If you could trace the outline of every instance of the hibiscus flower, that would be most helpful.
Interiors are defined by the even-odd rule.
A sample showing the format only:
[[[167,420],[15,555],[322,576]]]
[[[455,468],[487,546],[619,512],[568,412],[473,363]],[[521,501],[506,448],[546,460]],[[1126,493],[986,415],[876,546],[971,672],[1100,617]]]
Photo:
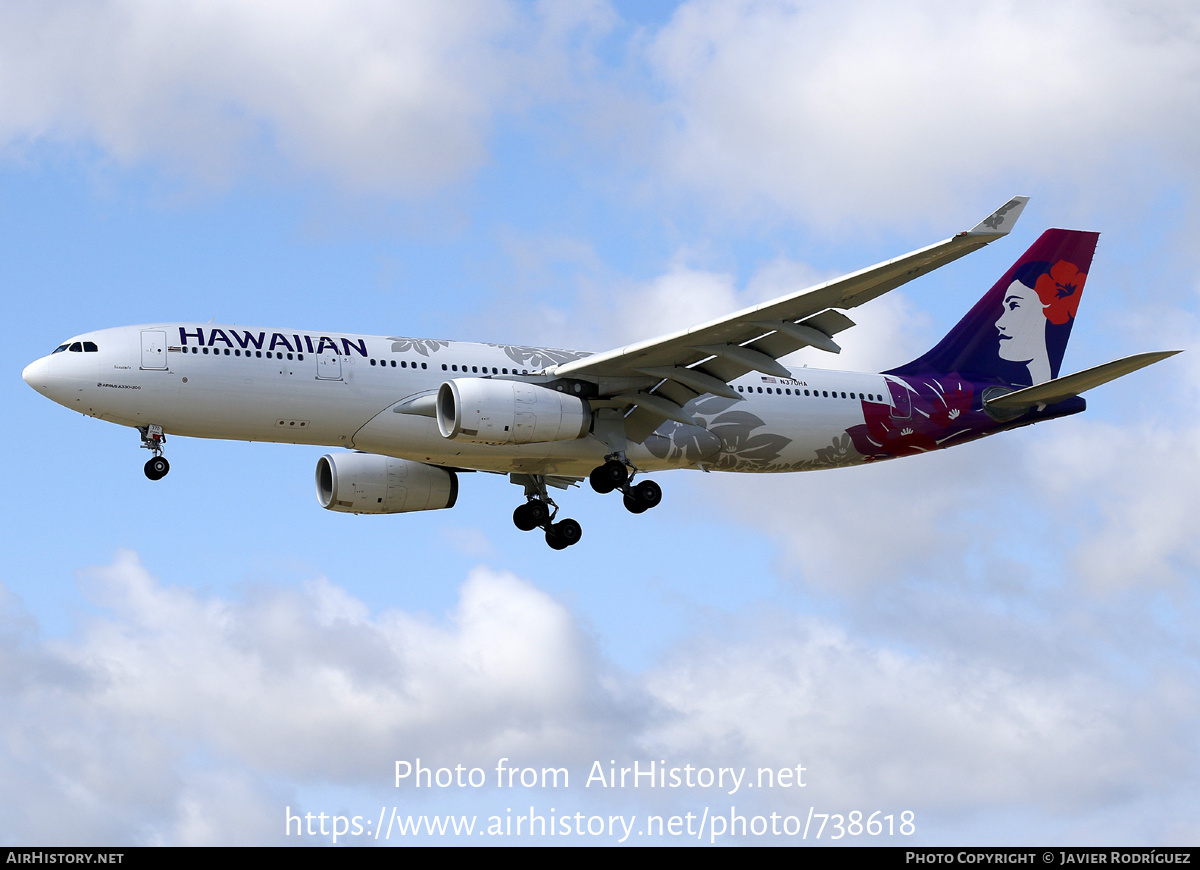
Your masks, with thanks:
[[[1037,280],[1035,289],[1044,308],[1045,317],[1054,325],[1062,325],[1075,317],[1086,277],[1086,273],[1079,272],[1076,266],[1066,261],[1059,261],[1053,265],[1049,273],[1041,275]]]

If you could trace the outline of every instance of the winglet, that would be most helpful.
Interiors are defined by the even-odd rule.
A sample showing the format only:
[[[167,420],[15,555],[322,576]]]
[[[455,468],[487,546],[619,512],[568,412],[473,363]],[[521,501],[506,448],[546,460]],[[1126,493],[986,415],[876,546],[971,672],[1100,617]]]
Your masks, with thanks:
[[[1029,196],[1015,196],[965,234],[970,235],[999,236],[1006,235],[1013,228],[1029,199]]]

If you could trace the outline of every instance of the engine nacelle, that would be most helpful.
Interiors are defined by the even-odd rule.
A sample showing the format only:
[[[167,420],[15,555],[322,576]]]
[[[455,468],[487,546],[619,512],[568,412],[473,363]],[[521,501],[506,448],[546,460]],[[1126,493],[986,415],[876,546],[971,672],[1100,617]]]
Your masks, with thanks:
[[[417,462],[373,454],[349,452],[323,455],[318,461],[315,474],[318,500],[323,508],[341,512],[375,514],[385,514],[450,508],[454,506],[458,492],[458,481],[455,472]]]
[[[475,378],[463,378],[445,381],[439,389],[436,405],[436,417],[442,437],[459,441],[492,444],[523,444],[575,440],[588,434],[591,422],[591,410],[586,400],[569,394],[521,382]]]

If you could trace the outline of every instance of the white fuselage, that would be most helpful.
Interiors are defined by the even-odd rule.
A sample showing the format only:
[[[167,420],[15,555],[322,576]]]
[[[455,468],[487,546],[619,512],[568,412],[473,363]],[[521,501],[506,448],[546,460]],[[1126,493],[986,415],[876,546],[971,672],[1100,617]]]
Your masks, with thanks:
[[[491,377],[546,382],[539,374],[546,355],[575,353],[497,345],[237,327],[227,325],[173,323],[113,328],[80,335],[26,368],[23,376],[38,392],[81,413],[130,427],[161,426],[166,434],[221,439],[337,446],[455,468],[585,477],[609,452],[592,434],[574,440],[520,445],[474,444],[443,438],[433,417],[399,411],[411,398],[434,394],[442,383],[453,378]],[[700,458],[683,450],[654,453],[643,444],[629,444],[628,459],[645,471],[685,466],[754,471],[792,470],[818,461],[818,454],[849,428],[863,423],[862,398],[891,403],[885,375],[803,368],[790,381],[752,373],[731,382],[745,400],[736,402],[705,397],[688,406],[717,402],[738,425],[708,427],[722,442]],[[779,450],[764,463],[761,452],[741,462],[745,432],[778,437]],[[698,408],[695,415],[711,424],[716,416]],[[836,465],[859,461],[855,453]]]

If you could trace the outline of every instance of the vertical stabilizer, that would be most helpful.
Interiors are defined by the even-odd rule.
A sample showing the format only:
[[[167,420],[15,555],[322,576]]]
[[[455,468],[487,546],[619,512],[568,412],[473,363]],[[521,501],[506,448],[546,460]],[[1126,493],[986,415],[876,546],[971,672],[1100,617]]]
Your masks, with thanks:
[[[1047,230],[936,346],[920,358],[886,373],[913,376],[934,376],[955,373],[980,381],[993,381],[1015,386],[1031,386],[1057,377],[1098,238],[1098,233],[1053,229]]]

